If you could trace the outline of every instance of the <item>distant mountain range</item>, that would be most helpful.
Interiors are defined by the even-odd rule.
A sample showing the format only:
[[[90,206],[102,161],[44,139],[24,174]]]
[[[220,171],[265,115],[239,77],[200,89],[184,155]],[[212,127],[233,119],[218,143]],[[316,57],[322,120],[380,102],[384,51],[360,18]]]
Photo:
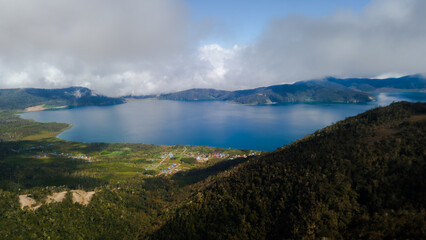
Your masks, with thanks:
[[[112,98],[97,94],[88,88],[78,87],[68,87],[70,88],[56,89],[37,89],[33,88],[15,89],[0,89],[0,109],[8,110],[25,109],[25,108],[39,105],[66,106],[104,105],[108,105],[124,103],[126,101],[122,98]]]
[[[401,91],[426,90],[426,78],[419,74],[415,75],[410,75],[398,78],[376,79],[361,78],[339,79],[330,77],[325,79],[327,82],[337,84],[341,86],[348,87],[355,90],[367,92],[378,92]],[[335,86],[334,84],[330,86]]]
[[[299,82],[292,84],[284,84],[245,90],[230,91],[211,89],[191,89],[183,91],[158,95],[132,96],[125,96],[116,98],[100,95],[87,88],[81,87],[72,87],[60,89],[38,89],[34,88],[12,89],[0,89],[0,109],[7,110],[20,110],[30,107],[40,105],[65,106],[106,105],[120,104],[125,102],[132,98],[137,99],[153,98],[165,100],[194,101],[204,101],[208,100],[225,101],[251,105],[296,102],[327,102],[350,103],[362,103],[376,100],[370,93],[378,92],[395,91],[426,91],[426,78],[421,75],[412,75],[399,78],[377,79],[359,78],[341,79],[329,77],[324,79]]]
[[[294,84],[288,84],[278,85],[247,90],[231,91],[224,91],[212,89],[194,89],[173,93],[160,95],[158,99],[177,100],[217,100],[228,101],[243,104],[250,104],[254,105],[261,104],[267,104],[291,102],[332,102],[353,103],[374,101],[374,97],[366,93],[346,88],[335,88],[319,84],[315,82],[299,82]]]
[[[331,77],[319,80],[314,80],[301,82],[297,82],[293,84],[287,84],[277,85],[246,90],[229,91],[210,89],[193,89],[156,96],[157,99],[190,101],[213,100],[227,101],[244,104],[266,104],[292,102],[328,102],[357,103],[373,101],[376,99],[370,94],[374,92],[395,91],[417,91],[426,89],[426,79],[420,75],[412,75],[399,78],[377,79],[358,78],[344,79],[333,78]]]

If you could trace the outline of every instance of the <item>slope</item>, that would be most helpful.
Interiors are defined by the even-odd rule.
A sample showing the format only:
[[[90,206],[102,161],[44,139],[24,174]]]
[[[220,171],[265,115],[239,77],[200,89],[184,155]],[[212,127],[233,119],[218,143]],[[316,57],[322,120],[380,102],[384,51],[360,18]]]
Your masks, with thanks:
[[[157,232],[152,235],[152,239],[317,239],[321,238],[342,239],[420,239],[426,237],[426,193],[425,180],[426,104],[401,102],[386,107],[374,109],[339,122],[269,154],[247,162],[198,184],[194,193]]]
[[[354,89],[359,91],[370,92],[397,91],[413,91],[422,90],[426,89],[426,78],[421,75],[417,74],[418,75],[410,75],[398,78],[377,79],[355,78],[346,79],[328,78],[326,79],[328,82],[340,84],[340,85]]]
[[[71,106],[96,105],[107,105],[124,103],[124,100],[120,98],[112,98],[97,94],[87,88],[79,87],[69,87],[71,88],[57,89],[37,89],[33,88],[15,89],[0,89],[0,109],[9,110],[25,109],[25,108],[38,105]]]
[[[200,100],[215,100],[228,101],[243,104],[268,104],[275,103],[298,102],[338,102],[347,103],[368,102],[374,100],[374,98],[366,93],[365,93],[341,86],[337,88],[318,83],[313,81],[314,82],[300,82],[293,84],[285,84],[259,88],[246,90],[232,91],[227,91],[211,89],[192,89],[179,92],[160,95],[158,99],[177,100],[189,100],[193,101]]]

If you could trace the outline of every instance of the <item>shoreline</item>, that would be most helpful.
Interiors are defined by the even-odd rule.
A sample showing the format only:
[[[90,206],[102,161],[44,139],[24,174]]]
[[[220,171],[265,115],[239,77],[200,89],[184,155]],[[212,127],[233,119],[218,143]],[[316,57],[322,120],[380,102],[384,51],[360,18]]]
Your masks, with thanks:
[[[60,109],[68,107],[69,106],[63,105],[65,106],[51,107],[44,107],[46,106],[44,103],[43,105],[39,105],[26,108],[25,108],[24,112],[31,112],[38,111],[42,111],[50,109]]]

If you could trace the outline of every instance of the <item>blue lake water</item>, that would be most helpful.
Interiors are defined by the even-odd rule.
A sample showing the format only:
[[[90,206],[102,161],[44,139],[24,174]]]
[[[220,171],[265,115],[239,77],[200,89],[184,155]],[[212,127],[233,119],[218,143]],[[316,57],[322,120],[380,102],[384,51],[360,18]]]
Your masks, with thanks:
[[[91,106],[47,111],[24,113],[21,117],[42,122],[62,122],[74,124],[72,128],[61,133],[58,137],[65,140],[87,142],[126,142],[171,145],[198,145],[228,148],[237,148],[270,151],[292,142],[328,125],[378,106],[384,106],[396,101],[426,101],[426,93],[381,93],[376,95],[378,101],[365,104],[358,104],[292,103],[279,105],[251,106],[214,101],[190,102],[158,100],[145,100],[110,106]]]

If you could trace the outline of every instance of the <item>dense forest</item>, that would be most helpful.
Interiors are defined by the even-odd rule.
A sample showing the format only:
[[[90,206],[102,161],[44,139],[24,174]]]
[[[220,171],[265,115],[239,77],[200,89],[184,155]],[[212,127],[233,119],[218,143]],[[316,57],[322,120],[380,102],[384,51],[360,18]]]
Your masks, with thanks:
[[[321,239],[424,239],[426,235],[426,217],[425,156],[426,104],[401,102],[368,111],[357,116],[348,118],[275,151],[250,158],[241,158],[230,161],[214,161],[170,176],[137,174],[127,175],[130,167],[150,163],[148,159],[166,152],[211,151],[207,148],[183,146],[159,146],[136,144],[88,144],[55,140],[0,141],[0,161],[1,167],[0,190],[0,238],[5,239]],[[73,202],[70,191],[62,202],[44,204],[36,210],[20,209],[19,195],[28,194],[41,203],[52,193],[72,190],[77,188],[96,192],[88,206]],[[39,160],[27,152],[18,154],[16,150],[37,144],[50,146],[43,151],[59,151],[90,155],[103,160],[92,162],[80,159],[75,160],[58,156]],[[182,164],[194,164],[193,158],[181,157]]]

